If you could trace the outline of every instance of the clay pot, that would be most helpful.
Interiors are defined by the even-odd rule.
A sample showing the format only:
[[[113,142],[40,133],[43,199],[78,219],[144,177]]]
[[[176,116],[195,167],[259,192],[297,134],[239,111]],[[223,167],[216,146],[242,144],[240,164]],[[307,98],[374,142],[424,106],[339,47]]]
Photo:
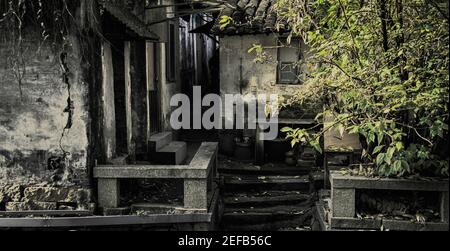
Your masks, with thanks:
[[[252,146],[252,143],[248,140],[243,141],[245,142],[239,141],[237,141],[236,144],[234,153],[234,157],[238,160],[244,161],[248,161],[252,160],[254,150]]]
[[[289,141],[282,139],[276,139],[278,140],[266,141],[264,143],[265,147],[264,150],[267,155],[267,159],[268,161],[279,162],[284,162],[286,157],[285,154],[288,151],[292,150],[291,146]]]
[[[234,138],[235,138],[235,134],[231,132],[228,132],[224,131],[219,134],[219,146],[220,152],[228,156],[233,156],[233,155],[235,151],[235,146],[236,146]]]
[[[297,162],[295,156],[295,152],[293,151],[289,151],[285,153],[285,163],[288,165],[292,166],[296,165]]]

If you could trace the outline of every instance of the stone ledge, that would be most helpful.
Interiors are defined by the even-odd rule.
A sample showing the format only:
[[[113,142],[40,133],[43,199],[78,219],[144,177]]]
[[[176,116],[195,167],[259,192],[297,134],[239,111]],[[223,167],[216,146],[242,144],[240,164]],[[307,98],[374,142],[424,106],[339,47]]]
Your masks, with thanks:
[[[359,219],[355,218],[337,217],[331,217],[330,222],[330,226],[333,230],[334,228],[341,229],[353,229],[380,230],[382,225],[382,220],[378,219]]]
[[[385,178],[373,178],[358,176],[343,175],[338,172],[332,171],[330,175],[332,186],[334,188],[345,188],[366,189],[389,190],[396,190],[419,191],[437,191],[444,192],[449,191],[449,180],[428,181],[422,180],[399,179]]]
[[[318,223],[319,227],[318,231],[329,231],[329,227],[325,214],[325,210],[324,206],[322,202],[316,202],[315,205],[315,216],[314,214],[315,219]]]
[[[103,210],[103,214],[106,216],[123,215],[127,215],[131,212],[131,208],[129,207],[123,207],[119,208],[106,208]]]
[[[38,202],[28,201],[26,202],[8,202],[5,207],[6,211],[21,211],[40,210],[56,210],[57,208],[57,203],[55,202]]]
[[[177,179],[175,178],[184,179],[207,179],[208,176],[215,162],[214,156],[216,156],[218,148],[218,143],[212,142],[204,142],[200,147],[189,165],[110,165],[100,165],[94,168],[94,178],[122,179],[127,178],[158,178]]]
[[[210,223],[212,216],[211,212],[204,214],[169,215],[160,215],[162,214],[143,216],[98,216],[76,217],[45,218],[0,218],[0,228],[13,228],[17,227],[22,228],[40,228],[44,227],[48,228],[61,227],[72,227],[107,226],[141,225],[150,224],[170,224],[193,223]]]
[[[57,216],[61,217],[74,216],[91,216],[92,212],[88,210],[27,210],[25,211],[0,211],[0,217],[25,217],[30,216],[37,217],[35,216],[49,217],[53,217]]]
[[[94,172],[94,178],[114,178],[118,179],[131,178],[168,178],[172,179],[181,178],[206,178],[206,170],[199,168],[193,168],[189,166],[183,165],[174,166],[166,165],[137,165],[115,166],[110,166],[103,165],[95,167]]]
[[[212,157],[216,157],[218,152],[218,143],[214,142],[203,142],[189,165],[190,167],[195,168],[199,168],[204,169],[210,171],[212,166],[214,165],[215,159]]]
[[[447,223],[430,222],[420,223],[416,223],[408,221],[390,220],[383,220],[383,223],[384,229],[388,230],[399,231],[449,231],[449,224]]]
[[[155,214],[190,214],[207,213],[207,209],[195,209],[185,208],[181,206],[168,205],[162,204],[143,203],[139,203],[137,204],[133,204],[131,207],[131,212],[136,214],[142,211],[143,215],[150,214],[150,215]]]
[[[81,188],[65,187],[55,187],[35,186],[25,187],[23,194],[23,198],[27,200],[43,202],[73,202],[79,204],[85,204],[89,203],[91,195],[90,190]]]
[[[331,229],[342,229],[365,230],[381,230],[381,227],[386,230],[397,231],[449,231],[449,223],[431,222],[419,223],[401,220],[379,219],[362,219],[339,217],[331,217]]]
[[[130,178],[134,179],[145,178],[154,179],[158,178],[169,179],[183,179],[184,185],[184,194],[183,207],[191,209],[201,209],[206,211],[208,206],[208,182],[212,181],[210,176],[214,175],[216,171],[217,159],[218,143],[214,142],[203,142],[189,165],[140,165],[112,166],[108,165],[98,166],[94,168],[94,178],[98,178],[98,204],[100,208],[117,208],[119,205],[120,179]]]

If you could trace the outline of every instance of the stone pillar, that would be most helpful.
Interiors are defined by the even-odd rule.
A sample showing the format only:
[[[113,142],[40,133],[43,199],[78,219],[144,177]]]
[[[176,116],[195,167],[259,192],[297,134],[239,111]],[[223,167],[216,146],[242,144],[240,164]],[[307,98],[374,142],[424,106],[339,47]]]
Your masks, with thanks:
[[[100,208],[116,208],[119,206],[120,198],[120,191],[119,180],[117,179],[107,179],[101,178],[99,179],[98,180],[98,203]]]
[[[146,47],[146,43],[143,41],[134,41],[130,43],[130,69],[131,91],[131,115],[132,141],[135,145],[135,153],[147,155],[148,150],[147,146],[148,142],[148,95],[149,95],[147,87]]]
[[[208,207],[207,194],[207,179],[184,179],[184,207],[188,209],[192,209],[205,210],[207,211]]]
[[[332,205],[332,217],[346,217],[351,218],[355,217],[356,213],[355,204],[355,189],[340,189],[334,188],[332,187],[331,197]]]
[[[125,105],[126,127],[126,136],[127,148],[127,152],[133,159],[135,156],[135,146],[132,140],[132,108],[131,104],[132,100],[132,92],[131,85],[132,87],[131,76],[131,43],[128,41],[124,41],[124,66],[125,72],[124,76],[125,82]]]
[[[441,192],[440,210],[441,217],[441,221],[444,222],[449,222],[449,192],[447,191],[445,192]]]
[[[105,151],[104,153],[107,159],[110,160],[116,156],[116,126],[115,109],[114,76],[113,63],[112,52],[111,47],[109,43],[104,42],[102,45],[102,91],[101,96],[103,113],[104,117],[103,122],[103,136]]]

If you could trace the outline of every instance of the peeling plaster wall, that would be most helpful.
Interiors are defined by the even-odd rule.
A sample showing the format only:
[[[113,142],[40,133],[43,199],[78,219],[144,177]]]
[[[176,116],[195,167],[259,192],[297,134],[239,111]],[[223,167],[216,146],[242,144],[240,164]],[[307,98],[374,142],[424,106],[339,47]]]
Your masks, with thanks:
[[[170,100],[174,94],[181,93],[181,83],[179,74],[180,70],[180,43],[179,39],[175,39],[176,57],[172,60],[175,60],[175,69],[176,77],[175,81],[169,81],[166,76],[166,56],[167,36],[168,32],[167,23],[161,23],[161,24],[150,26],[150,27],[160,38],[163,43],[158,43],[157,46],[158,73],[158,87],[160,96],[162,127],[163,130],[167,131],[171,131],[172,129],[170,125],[170,117],[173,109],[170,105]],[[167,13],[159,13],[167,18],[171,18],[175,15],[171,13],[175,11],[174,7],[166,7]],[[165,5],[170,5],[176,2],[173,0],[160,0],[158,4]],[[179,23],[178,19],[173,19],[175,27],[179,27]],[[175,38],[179,38],[179,29],[175,29]],[[151,12],[146,15],[149,20],[149,17]]]
[[[25,190],[33,186],[57,186],[68,189],[86,187],[88,183],[87,168],[88,135],[87,131],[89,121],[88,110],[88,85],[81,81],[81,75],[80,58],[81,52],[76,37],[69,37],[72,51],[68,53],[67,63],[70,70],[69,78],[71,97],[74,107],[72,120],[73,124],[70,130],[66,130],[65,135],[61,140],[61,135],[68,121],[68,113],[63,112],[67,105],[68,89],[62,78],[62,72],[58,53],[53,52],[49,46],[40,46],[40,36],[39,32],[28,31],[25,39],[24,52],[26,71],[22,86],[23,94],[21,98],[18,83],[7,63],[7,56],[11,52],[7,42],[0,42],[0,188],[0,203],[5,199],[7,188],[12,184],[19,187],[17,191]],[[63,156],[63,149],[70,154],[65,161],[61,162],[57,170],[48,170],[49,159]],[[46,207],[35,207],[33,209],[46,209]],[[22,198],[21,202],[25,203]]]
[[[277,37],[274,35],[262,35],[226,36],[220,39],[220,72],[221,94],[251,94],[255,95],[260,94],[276,94],[285,95],[292,94],[296,89],[301,88],[299,85],[284,85],[276,84],[277,78],[277,49],[266,49],[265,51],[271,60],[267,63],[254,63],[255,53],[248,53],[248,51],[255,44],[260,44],[263,46],[272,47],[277,46]]]
[[[220,91],[223,101],[225,94],[240,94],[245,95],[250,94],[256,97],[258,94],[265,94],[268,99],[270,94],[277,94],[287,99],[302,87],[302,85],[297,85],[277,84],[278,37],[274,34],[267,35],[262,34],[260,35],[226,36],[220,39]],[[304,104],[300,106],[286,108],[280,112],[279,117],[284,118],[296,119],[301,118],[314,118],[321,109],[320,104]],[[254,44],[260,44],[265,47],[264,51],[267,57],[267,62],[261,63],[254,62],[256,57],[255,53],[248,53],[248,50],[254,46]],[[300,77],[304,79],[308,71],[308,67],[313,67],[308,62],[308,50],[305,44],[301,44],[303,48],[301,57],[304,61],[301,67],[302,74]]]
[[[162,76],[159,82],[160,93],[161,97],[161,113],[163,130],[168,131],[172,130],[170,123],[170,117],[173,110],[173,107],[170,106],[170,100],[172,96],[181,92],[180,80],[178,75],[176,81],[168,81],[166,77],[166,55],[165,42],[158,45],[160,55],[159,59],[160,61],[159,63],[160,67],[159,76]],[[179,73],[179,65],[177,62],[175,72]],[[179,49],[179,46],[176,46],[177,50]],[[180,53],[176,53],[177,56]]]
[[[179,39],[175,39],[175,52],[176,58],[172,58],[175,62],[175,76],[176,76],[174,81],[169,81],[166,76],[166,49],[167,43],[160,44],[159,48],[160,50],[160,69],[161,83],[160,81],[161,89],[161,105],[163,124],[163,130],[169,131],[172,130],[170,123],[170,117],[173,109],[170,105],[170,99],[176,94],[181,93],[180,68],[180,43]],[[175,7],[171,7],[166,9],[169,14],[166,14],[167,18],[174,18]],[[179,38],[179,20],[175,18],[174,23],[176,28],[175,31],[175,38]],[[168,5],[173,4],[176,2],[173,0],[161,0],[161,4],[165,4]]]

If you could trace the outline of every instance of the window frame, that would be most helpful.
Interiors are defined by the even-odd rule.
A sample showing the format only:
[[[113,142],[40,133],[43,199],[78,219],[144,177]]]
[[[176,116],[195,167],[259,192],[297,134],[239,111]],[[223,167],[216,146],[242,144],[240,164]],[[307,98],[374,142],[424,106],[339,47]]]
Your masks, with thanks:
[[[297,54],[298,52],[297,62],[285,61],[281,61],[281,49],[286,49],[286,47],[280,47],[282,46],[286,44],[287,44],[287,38],[285,37],[279,37],[277,41],[277,63],[276,84],[279,85],[301,85],[302,83],[301,79],[299,77],[301,73],[301,70],[300,63],[303,58],[303,49],[302,42],[301,38],[292,38],[291,42],[291,46],[294,43],[298,43],[298,47]],[[282,67],[286,65],[286,64],[293,65],[293,67],[295,67],[297,79],[295,81],[289,80],[282,80],[281,75],[283,71],[282,72]]]

